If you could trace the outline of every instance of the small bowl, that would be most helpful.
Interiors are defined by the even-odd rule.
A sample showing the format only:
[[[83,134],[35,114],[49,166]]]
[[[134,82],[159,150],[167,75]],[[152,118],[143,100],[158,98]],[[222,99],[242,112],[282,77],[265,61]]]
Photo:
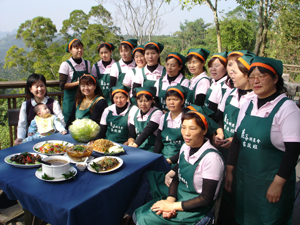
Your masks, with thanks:
[[[47,162],[55,160],[55,161],[60,160],[58,161],[63,161],[66,163],[59,165],[50,165],[42,164],[42,172],[47,174],[49,177],[60,178],[64,176],[61,174],[66,174],[69,172],[70,166],[70,159],[66,157],[62,156],[49,156],[47,157],[46,157],[42,160]]]
[[[87,166],[85,162],[85,164],[83,163],[76,163],[76,166],[78,170],[83,171],[85,170]]]
[[[70,159],[71,159],[75,162],[82,162],[88,157],[92,154],[93,150],[94,149],[90,146],[82,145],[76,145],[72,146],[66,147],[66,151]],[[74,149],[76,146],[80,146],[86,148],[82,151],[79,151]]]

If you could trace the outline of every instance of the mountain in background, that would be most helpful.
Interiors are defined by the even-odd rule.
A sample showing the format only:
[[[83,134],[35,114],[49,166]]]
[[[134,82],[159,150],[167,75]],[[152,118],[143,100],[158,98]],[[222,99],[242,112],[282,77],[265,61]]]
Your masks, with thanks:
[[[16,37],[16,29],[15,32],[0,32],[0,63],[5,63],[5,57],[6,53],[9,49],[11,46],[15,45],[19,47],[20,48],[25,46],[24,42],[21,40],[17,40]]]

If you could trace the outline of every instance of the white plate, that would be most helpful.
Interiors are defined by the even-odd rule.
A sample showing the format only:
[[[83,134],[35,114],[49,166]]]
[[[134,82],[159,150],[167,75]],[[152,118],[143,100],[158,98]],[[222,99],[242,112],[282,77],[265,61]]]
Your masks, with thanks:
[[[43,181],[50,182],[56,182],[65,181],[67,180],[63,177],[63,176],[59,178],[55,178],[52,180],[48,180],[42,179],[43,173],[41,168],[39,169],[35,172],[35,176],[39,179]],[[75,177],[77,173],[77,169],[72,166],[70,166],[69,171],[70,172],[75,172],[75,176],[74,174]],[[74,177],[71,177],[67,179],[68,180]]]
[[[36,151],[36,147],[38,149],[43,145],[46,143],[54,143],[63,144],[67,146],[73,146],[73,144],[65,141],[57,140],[49,140],[47,141],[43,141],[38,143],[33,146],[33,150],[38,153],[40,154],[49,155],[47,156],[56,155],[61,155],[65,154],[65,152],[53,154],[47,153],[42,153],[37,150]]]
[[[112,156],[121,154],[125,152],[124,148],[119,144],[118,143],[112,142],[114,145],[115,146],[122,147],[123,151],[112,153],[105,153],[93,150],[93,152],[97,153],[98,154],[108,156]],[[87,145],[91,144],[89,143],[91,142],[87,143]]]
[[[21,168],[30,168],[39,167],[43,164],[40,163],[34,164],[24,164],[12,163],[7,160],[10,160],[10,158],[16,155],[19,155],[23,153],[17,153],[15,154],[8,155],[6,158],[5,156],[4,160],[5,162],[10,165]],[[45,157],[44,155],[36,153],[32,153],[28,152],[31,154],[36,155],[40,155],[42,159]]]
[[[69,157],[67,153],[66,153],[62,156],[67,157],[70,159],[70,163],[74,164],[78,163],[82,163],[83,162],[78,162],[73,160]],[[95,158],[96,157],[90,156],[89,157],[87,161],[89,162]]]
[[[113,156],[104,156],[96,158],[89,163],[87,167],[88,170],[95,173],[106,173],[111,172],[118,169],[119,168],[123,165],[123,160],[121,158]],[[91,163],[92,165],[94,161],[95,163],[99,161],[104,158],[106,157],[111,158],[115,158],[119,161],[119,165],[112,169],[107,171],[102,171],[98,172],[93,168],[91,167]]]

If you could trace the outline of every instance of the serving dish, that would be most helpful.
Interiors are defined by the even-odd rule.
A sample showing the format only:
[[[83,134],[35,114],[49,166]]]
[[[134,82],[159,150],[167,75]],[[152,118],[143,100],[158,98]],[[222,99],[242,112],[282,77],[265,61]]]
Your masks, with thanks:
[[[21,154],[24,154],[22,153],[17,153],[9,155],[4,158],[5,163],[6,163],[13,166],[21,168],[29,168],[40,167],[41,165],[41,163],[39,162],[34,163],[36,164],[22,164],[14,162],[10,160],[11,158],[12,157],[17,156]],[[37,153],[32,153],[28,152],[31,154],[37,156],[35,155],[40,155],[42,159],[47,156],[44,156],[44,155]]]
[[[67,178],[67,179],[64,177],[63,176],[55,178],[51,180],[47,180],[42,178],[44,174],[42,170],[42,168],[40,168],[35,172],[35,176],[39,179],[47,182],[59,182],[68,180],[76,176],[77,172],[77,169],[72,166],[70,166],[68,170],[68,173],[72,173],[74,175]]]
[[[93,152],[97,153],[97,154],[110,156],[119,155],[125,152],[124,148],[120,145],[120,144],[103,139],[104,140],[108,142],[111,142],[111,147],[105,149],[105,152],[103,148],[103,151],[99,151],[99,148],[97,151],[93,145],[95,141],[98,141],[102,139],[97,139],[99,140],[92,141],[86,144],[89,146],[92,146],[93,148]]]
[[[50,156],[53,155],[61,155],[65,154],[66,150],[64,149],[68,146],[73,146],[73,144],[65,141],[57,140],[47,140],[49,141],[44,141],[37,143],[33,146],[33,150],[38,153]]]
[[[120,168],[123,164],[123,160],[121,158],[114,156],[101,156],[103,157],[99,157],[94,159],[87,165],[87,169],[92,172],[95,173],[108,173],[116,170]],[[119,163],[117,166],[111,169],[97,172],[91,165],[93,165],[93,163],[96,163],[100,161],[105,158],[117,159]]]

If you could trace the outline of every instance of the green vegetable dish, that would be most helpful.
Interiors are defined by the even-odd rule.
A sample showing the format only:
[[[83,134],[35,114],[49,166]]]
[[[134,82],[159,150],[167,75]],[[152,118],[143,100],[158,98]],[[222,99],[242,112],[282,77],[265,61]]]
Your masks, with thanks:
[[[93,139],[95,139],[98,134],[100,130],[100,126],[97,123],[90,119],[85,118],[83,119],[78,119],[74,121],[73,122],[71,126],[69,126],[69,131],[72,137],[78,142],[82,142],[86,143]]]
[[[91,164],[91,167],[98,173],[102,171],[108,171],[113,169],[119,165],[119,161],[115,158],[109,157],[104,157],[104,158],[97,162],[93,162],[93,164]]]

